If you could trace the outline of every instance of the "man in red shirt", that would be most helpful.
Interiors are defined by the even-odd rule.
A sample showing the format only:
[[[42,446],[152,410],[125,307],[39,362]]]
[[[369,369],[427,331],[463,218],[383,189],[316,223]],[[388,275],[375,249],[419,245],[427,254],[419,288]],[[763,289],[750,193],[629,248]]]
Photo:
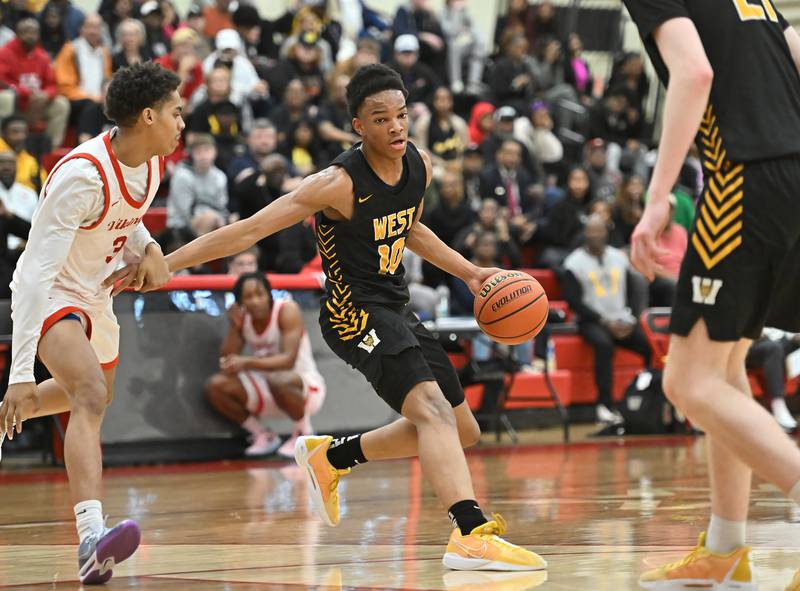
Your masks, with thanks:
[[[17,37],[5,45],[0,50],[0,118],[4,118],[16,110],[26,115],[33,132],[39,128],[47,133],[51,140],[54,148],[62,144],[70,109],[69,100],[58,95],[54,73],[48,54],[40,45],[40,27],[38,21],[32,18],[24,18],[19,21],[16,28]]]
[[[181,28],[174,33],[171,40],[171,52],[154,60],[166,69],[176,72],[182,81],[180,93],[186,107],[194,92],[203,85],[204,80],[202,69],[202,63],[197,54],[196,48],[199,40],[197,33],[189,28]]]

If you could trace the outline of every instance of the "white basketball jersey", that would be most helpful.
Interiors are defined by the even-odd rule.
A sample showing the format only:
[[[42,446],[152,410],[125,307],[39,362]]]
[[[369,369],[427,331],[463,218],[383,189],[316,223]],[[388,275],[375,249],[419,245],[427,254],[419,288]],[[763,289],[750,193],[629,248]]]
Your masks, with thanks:
[[[251,315],[246,313],[244,317],[242,328],[242,336],[256,357],[267,357],[281,353],[281,333],[279,325],[279,316],[281,308],[288,300],[273,301],[269,322],[263,332],[259,333],[255,329]],[[294,369],[300,375],[319,374],[313,357],[308,333],[304,330],[300,343]]]
[[[102,213],[98,219],[80,228],[76,233],[67,258],[53,285],[54,289],[69,292],[88,302],[106,299],[112,288],[102,288],[102,283],[119,265],[126,242],[138,224],[142,223],[142,218],[152,202],[163,176],[163,159],[157,156],[150,159],[146,164],[148,168],[146,188],[143,195],[129,193],[119,162],[113,152],[111,144],[112,130],[102,134],[80,145],[59,161],[50,173],[41,193],[40,201],[46,199],[50,180],[61,167],[76,159],[88,159],[97,169],[101,177],[104,195],[104,205]]]

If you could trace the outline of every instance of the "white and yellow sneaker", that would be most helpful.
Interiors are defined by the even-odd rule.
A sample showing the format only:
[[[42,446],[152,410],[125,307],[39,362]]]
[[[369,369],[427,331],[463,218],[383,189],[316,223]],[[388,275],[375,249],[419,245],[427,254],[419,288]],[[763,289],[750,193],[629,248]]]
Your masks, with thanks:
[[[329,526],[338,526],[340,519],[338,488],[338,483],[341,476],[349,473],[350,469],[339,470],[333,467],[327,459],[327,453],[333,438],[329,436],[299,436],[295,446],[295,459],[298,465],[304,469],[309,487],[309,493],[316,511],[322,520]]]
[[[547,581],[548,575],[547,571],[525,572],[498,572],[476,571],[450,571],[443,576],[444,587],[448,591],[524,591],[541,586]]]
[[[750,561],[750,547],[743,546],[727,554],[715,554],[705,547],[705,532],[700,534],[697,546],[683,559],[644,573],[639,580],[640,588],[652,591],[683,591],[694,588],[712,591],[757,591],[758,587]]]
[[[453,530],[443,560],[444,566],[454,570],[528,571],[544,570],[548,567],[546,561],[535,553],[510,543],[500,537],[506,530],[506,523],[499,514],[492,514],[493,520],[474,528],[469,535],[462,536],[458,528]]]

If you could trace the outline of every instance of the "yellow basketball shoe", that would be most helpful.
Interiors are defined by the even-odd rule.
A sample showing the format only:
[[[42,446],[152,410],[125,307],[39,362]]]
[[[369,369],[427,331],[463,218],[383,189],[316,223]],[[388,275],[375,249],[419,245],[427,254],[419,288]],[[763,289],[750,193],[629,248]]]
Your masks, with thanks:
[[[493,520],[479,526],[472,530],[469,535],[462,536],[458,528],[453,530],[442,563],[448,568],[455,570],[530,571],[544,570],[548,567],[546,561],[535,553],[510,543],[500,537],[506,530],[506,521],[498,514],[492,514]]]
[[[327,458],[327,453],[333,438],[329,436],[299,436],[295,448],[295,458],[298,465],[305,470],[309,487],[309,493],[312,499],[315,509],[322,520],[330,526],[338,526],[340,519],[338,488],[338,483],[341,476],[349,473],[351,469],[338,470],[331,465]]]
[[[757,591],[758,587],[750,561],[750,547],[743,546],[727,554],[716,554],[705,548],[705,532],[700,534],[697,546],[685,557],[681,560],[644,573],[639,580],[640,587],[652,591],[682,591],[695,588],[716,591]]]
[[[798,570],[789,586],[786,587],[785,591],[800,591],[800,570]]]

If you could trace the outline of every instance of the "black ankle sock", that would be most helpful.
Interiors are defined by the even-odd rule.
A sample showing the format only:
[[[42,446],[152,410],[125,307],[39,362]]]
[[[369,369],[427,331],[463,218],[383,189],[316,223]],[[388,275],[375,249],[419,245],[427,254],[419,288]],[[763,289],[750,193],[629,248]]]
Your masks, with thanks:
[[[327,457],[332,466],[338,469],[347,469],[359,464],[363,464],[367,462],[362,450],[360,441],[361,434],[352,436],[339,438],[333,440],[327,452]]]
[[[488,521],[483,514],[476,500],[462,500],[451,506],[449,510],[449,516],[454,526],[459,528],[463,536],[469,535],[472,530]]]

